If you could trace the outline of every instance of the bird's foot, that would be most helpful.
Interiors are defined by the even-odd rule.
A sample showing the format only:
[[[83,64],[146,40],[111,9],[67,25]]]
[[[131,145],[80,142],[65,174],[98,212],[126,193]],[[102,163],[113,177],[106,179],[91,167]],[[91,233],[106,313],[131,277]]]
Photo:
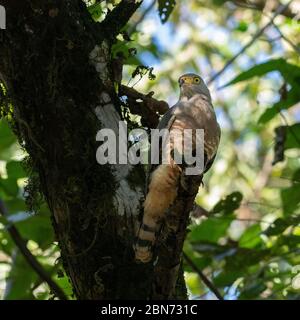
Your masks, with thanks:
[[[147,263],[151,261],[153,255],[151,249],[152,248],[146,247],[135,246],[134,251],[135,249],[135,261],[138,263]]]

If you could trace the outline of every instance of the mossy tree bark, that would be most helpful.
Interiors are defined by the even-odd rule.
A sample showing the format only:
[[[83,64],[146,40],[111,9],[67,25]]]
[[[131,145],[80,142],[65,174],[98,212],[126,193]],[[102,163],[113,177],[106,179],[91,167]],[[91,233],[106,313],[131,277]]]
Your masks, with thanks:
[[[186,289],[182,284],[181,253],[187,218],[196,188],[191,196],[181,192],[173,211],[174,219],[166,227],[161,240],[163,244],[158,251],[158,264],[139,265],[134,262],[132,247],[139,214],[142,210],[145,175],[142,167],[126,165],[99,165],[96,161],[96,134],[100,128],[109,128],[117,132],[117,124],[121,118],[121,110],[114,83],[119,81],[112,67],[111,48],[115,37],[139,5],[133,0],[124,0],[106,18],[102,24],[93,22],[82,0],[68,0],[22,1],[10,0],[0,2],[7,10],[7,29],[0,32],[0,76],[7,92],[2,94],[2,101],[13,104],[12,118],[13,126],[21,144],[29,154],[29,166],[41,192],[44,196],[52,213],[52,221],[59,243],[64,266],[72,283],[75,295],[80,299],[99,299],[186,298]]]

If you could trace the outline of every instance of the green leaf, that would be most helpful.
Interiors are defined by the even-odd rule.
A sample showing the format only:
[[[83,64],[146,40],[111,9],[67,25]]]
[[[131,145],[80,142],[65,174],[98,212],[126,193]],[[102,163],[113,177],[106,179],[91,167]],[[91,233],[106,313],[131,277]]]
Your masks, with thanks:
[[[140,65],[141,63],[137,56],[136,55],[136,48],[132,47],[132,44],[129,43],[125,41],[118,40],[113,44],[112,49],[112,55],[114,59],[118,59],[118,56],[122,56],[123,60],[122,63],[125,65]]]
[[[279,239],[278,240],[279,245],[283,245],[288,246],[291,250],[295,250],[298,246],[300,242],[300,236],[289,234],[287,235],[280,235]]]
[[[284,149],[299,148],[300,148],[300,123],[297,123],[287,127],[287,135],[286,140],[284,145]]]
[[[213,0],[213,4],[219,6],[223,5],[224,3],[228,1],[229,0]]]
[[[260,236],[261,232],[261,228],[259,224],[255,224],[250,227],[244,232],[239,240],[239,247],[244,248],[254,248],[262,244],[262,241]]]
[[[27,177],[27,175],[21,163],[22,162],[16,161],[11,161],[6,164],[6,166],[7,174],[9,178],[17,179]]]
[[[283,189],[281,192],[281,197],[283,205],[283,214],[286,216],[292,214],[298,207],[299,209],[300,197],[300,184],[298,183],[289,188]]]
[[[248,80],[252,78],[257,76],[261,76],[273,71],[279,71],[288,83],[295,83],[300,76],[300,67],[286,62],[283,58],[278,59],[274,59],[255,66],[246,71],[243,72],[237,76],[223,87],[227,87],[227,86],[235,84],[242,81]]]
[[[243,197],[241,193],[239,192],[233,192],[233,193],[227,196],[216,204],[212,210],[212,213],[217,213],[222,212],[226,215],[233,213],[235,210],[239,208]]]
[[[21,254],[17,250],[14,254],[13,260],[12,267],[8,275],[7,281],[7,285],[9,285],[9,289],[6,292],[5,300],[21,300],[34,299],[31,288],[32,288],[33,284],[37,281],[38,277],[34,270],[30,267]]]
[[[2,119],[0,119],[0,160],[6,160],[8,159],[8,155],[7,157],[6,153],[11,146],[16,142],[16,138],[8,124],[6,120]]]
[[[257,248],[253,249],[243,248],[238,248],[234,253],[234,254],[226,256],[226,262],[225,269],[228,270],[243,271],[244,273],[249,272],[249,267],[255,266],[256,265],[261,261],[269,257],[270,255],[270,251],[266,249],[261,250]]]
[[[243,21],[240,21],[238,25],[235,29],[236,30],[242,32],[246,32],[248,30],[248,26],[247,22]]]
[[[292,216],[289,216],[285,218],[279,218],[274,221],[263,233],[269,236],[277,235],[283,233],[288,227],[293,226],[297,226],[300,222],[300,215],[296,215]]]
[[[14,178],[10,178],[10,177],[6,179],[2,179],[0,176],[0,190],[2,190],[7,196],[16,197],[18,193],[19,189],[16,181]]]
[[[194,227],[193,227],[191,232],[189,233],[188,238],[192,243],[198,242],[205,241],[216,243],[221,237],[226,235],[226,232],[233,219],[219,219],[211,217],[210,219],[204,220],[201,224]]]
[[[159,15],[162,23],[164,23],[167,21],[175,6],[176,2],[175,0],[158,0],[158,5]]]
[[[212,261],[212,260],[210,257],[206,256],[200,256],[195,254],[195,251],[191,246],[190,250],[185,249],[184,251],[197,267],[202,270],[203,269],[207,267]],[[192,267],[184,261],[185,265],[185,271],[192,272],[194,271]]]
[[[239,297],[239,299],[254,299],[258,297],[260,293],[261,293],[267,288],[265,284],[261,281],[263,280],[260,280],[253,282],[245,287],[242,291]]]
[[[69,279],[64,273],[63,276],[58,276],[57,272],[55,276],[54,275],[54,280],[64,292],[68,298],[72,297],[73,293],[73,289]]]
[[[202,294],[202,289],[203,285],[197,273],[193,272],[189,272],[185,274],[185,281],[190,293],[193,295],[199,295],[201,291]]]
[[[275,220],[272,225],[269,226],[263,233],[268,236],[273,236],[282,233],[289,225],[290,227],[290,223],[289,221],[282,218],[279,218]]]
[[[273,105],[273,106],[265,110],[263,114],[260,117],[258,121],[259,124],[264,124],[271,120],[272,119],[282,110],[289,109],[289,108],[294,106],[300,99],[300,88],[299,86],[295,86],[290,90],[288,91],[287,96],[285,100],[281,100]]]
[[[223,271],[215,277],[213,281],[216,286],[220,287],[224,287],[232,285],[236,280],[244,275],[242,271],[238,271],[234,270],[236,271]]]
[[[20,212],[25,212],[27,209],[27,207],[24,200],[23,199],[15,198],[14,199],[8,200],[5,201],[6,206],[8,210],[8,214],[11,215]]]
[[[28,214],[28,218],[24,220],[15,223],[15,224],[22,236],[24,238],[28,240],[32,240],[39,244],[40,248],[47,248],[54,240],[54,235],[49,214],[43,213],[44,214],[38,213],[40,214],[32,215]]]
[[[88,7],[88,11],[89,11],[92,17],[95,21],[98,21],[101,17],[103,13],[103,11],[101,1],[99,2],[97,2],[92,5]]]
[[[0,230],[0,251],[5,254],[9,256],[10,256],[13,254],[13,250],[15,250],[15,245],[5,228],[2,232],[2,230]],[[6,221],[4,218],[3,221],[1,221],[5,226]]]

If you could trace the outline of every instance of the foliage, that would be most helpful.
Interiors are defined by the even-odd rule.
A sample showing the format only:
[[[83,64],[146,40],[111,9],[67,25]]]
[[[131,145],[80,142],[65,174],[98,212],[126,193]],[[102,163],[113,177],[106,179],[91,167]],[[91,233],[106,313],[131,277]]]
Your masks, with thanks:
[[[300,93],[298,89],[299,87],[298,85],[300,81],[300,68],[296,65],[291,64],[287,62],[282,58],[278,59],[273,59],[255,66],[242,73],[229,82],[226,86],[230,85],[253,78],[255,76],[262,76],[270,72],[275,71],[279,71],[285,83],[289,83],[291,85],[291,89],[287,92],[283,98],[265,111],[259,119],[259,123],[265,123],[269,121],[278,114],[280,110],[287,109],[294,106],[300,99]]]
[[[162,22],[163,23],[165,23],[167,21],[175,6],[176,2],[175,0],[158,0],[158,7],[160,18]]]
[[[196,203],[210,210],[208,215],[192,219],[184,250],[195,264],[227,299],[299,299],[300,252],[300,143],[299,104],[300,98],[299,25],[289,18],[281,16],[274,21],[291,43],[282,38],[273,25],[214,82],[210,84],[216,113],[222,128],[222,140],[218,156],[205,181],[205,188],[200,188]],[[124,60],[123,84],[127,84],[134,75],[141,77],[149,72],[134,88],[143,92],[154,91],[157,99],[165,99],[172,105],[178,97],[177,79],[183,72],[193,71],[208,79],[225,65],[228,61],[259,28],[265,18],[261,12],[235,6],[229,1],[187,1],[158,0],[158,7],[150,11],[137,26],[136,30],[130,31],[151,3],[147,1],[133,18],[127,29],[129,35],[118,36],[112,52],[114,58],[122,56]],[[0,218],[0,295],[5,299],[48,299],[52,296],[49,289],[28,265],[18,250],[7,229],[12,223],[17,227],[32,253],[68,296],[72,298],[70,286],[59,259],[59,250],[55,241],[48,208],[43,202],[36,214],[27,211],[24,194],[28,173],[22,164],[26,155],[19,145],[8,123],[9,115],[0,119],[0,197],[7,205],[9,215],[6,219]],[[199,279],[198,274],[185,262],[185,276],[191,298],[212,298],[212,294]],[[102,21],[106,13],[116,5],[114,1],[86,1],[88,9],[95,20]],[[279,126],[284,126],[286,131],[282,144],[284,159],[272,166],[273,157],[274,129]]]

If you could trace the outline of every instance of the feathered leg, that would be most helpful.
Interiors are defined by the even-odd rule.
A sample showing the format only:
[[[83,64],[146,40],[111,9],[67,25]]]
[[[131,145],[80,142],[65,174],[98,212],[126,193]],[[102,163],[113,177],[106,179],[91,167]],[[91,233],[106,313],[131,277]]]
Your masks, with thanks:
[[[164,164],[159,166],[152,174],[148,192],[144,204],[144,212],[143,221],[138,233],[138,239],[135,248],[135,259],[144,263],[149,262],[152,257],[152,247],[156,239],[156,232],[158,231],[166,211],[174,201],[177,195],[178,182],[181,172],[181,170],[179,166],[175,164],[170,165]]]

